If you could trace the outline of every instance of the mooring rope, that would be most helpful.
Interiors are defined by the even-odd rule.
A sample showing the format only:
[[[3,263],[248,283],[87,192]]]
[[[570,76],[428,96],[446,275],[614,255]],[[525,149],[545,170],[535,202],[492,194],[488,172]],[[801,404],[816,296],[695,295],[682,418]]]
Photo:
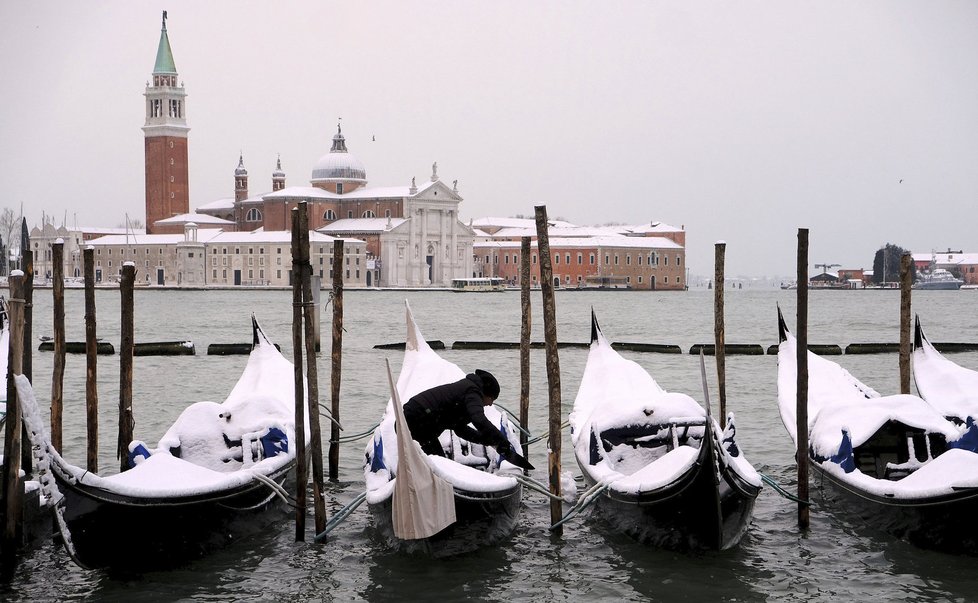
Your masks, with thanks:
[[[762,481],[768,485],[783,497],[797,503],[806,505],[807,506],[813,506],[813,503],[809,500],[803,500],[785,490],[771,477],[763,473],[758,472],[762,480]]]
[[[526,442],[527,445],[535,443],[549,437],[549,433],[541,434],[541,435],[531,439]],[[561,431],[566,428],[570,425],[569,421],[564,421],[560,426]]]
[[[326,536],[349,516],[359,505],[363,503],[368,493],[364,491],[355,498],[348,504],[335,514],[327,523],[324,530],[315,536],[314,540],[318,542],[322,541]]]
[[[328,443],[346,443],[355,441],[369,435],[372,435],[380,424],[378,423],[365,431],[360,433],[342,437],[335,440],[329,440]]]
[[[554,530],[573,518],[596,501],[610,485],[610,483],[599,483],[594,485],[581,496],[578,501],[568,512],[562,519],[550,526],[550,530]]]
[[[532,434],[521,425],[519,417],[510,410],[496,401],[493,405],[499,408],[507,413],[511,418],[515,420],[514,424],[517,429],[528,437],[532,437]]]
[[[291,499],[287,491],[273,479],[263,474],[255,473],[253,475],[254,479],[263,483],[266,485],[287,504],[290,504]]]
[[[344,430],[343,426],[335,419],[332,415],[331,409],[320,402],[319,404],[319,408],[324,411],[327,418],[333,423],[337,425],[340,431]]]
[[[550,492],[548,486],[527,476],[521,475],[514,475],[513,478],[526,487],[534,491],[544,495],[554,500],[558,500],[563,501],[564,499],[560,496],[558,496]]]

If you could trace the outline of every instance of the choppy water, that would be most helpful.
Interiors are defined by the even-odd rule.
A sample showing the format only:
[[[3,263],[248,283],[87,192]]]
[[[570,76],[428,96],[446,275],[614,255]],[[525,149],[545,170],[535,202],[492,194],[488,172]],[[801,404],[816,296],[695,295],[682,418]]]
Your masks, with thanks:
[[[687,555],[649,549],[613,532],[597,518],[584,517],[568,524],[560,537],[549,534],[549,501],[527,492],[517,532],[502,546],[443,561],[387,551],[363,506],[323,544],[294,543],[294,526],[284,513],[278,531],[247,540],[178,570],[127,576],[78,569],[51,543],[28,554],[12,583],[0,587],[3,600],[338,600],[596,600],[729,601],[798,600],[967,601],[978,596],[975,559],[924,551],[868,528],[840,509],[815,507],[807,534],[796,529],[796,507],[766,487],[758,499],[752,526],[738,548],[729,552]],[[136,437],[154,443],[187,403],[207,399],[221,402],[239,375],[246,357],[206,357],[207,344],[249,341],[249,313],[255,312],[269,336],[291,355],[291,293],[283,291],[136,292],[136,341],[194,340],[198,355],[191,357],[139,357],[134,360]],[[404,341],[404,298],[408,299],[427,339],[519,341],[520,303],[518,292],[491,295],[366,291],[346,293],[341,418],[347,434],[365,431],[379,419],[388,396],[382,365],[386,356],[397,369],[401,352],[373,350],[374,344]],[[713,342],[713,292],[701,289],[682,293],[634,292],[558,292],[558,336],[561,341],[587,341],[592,305],[607,336],[614,341],[679,344],[686,352],[692,344]],[[792,449],[776,409],[776,357],[727,356],[727,408],[736,412],[741,447],[756,467],[793,489]],[[822,291],[810,296],[810,343],[898,342],[898,291]],[[776,344],[776,303],[783,308],[790,326],[794,324],[795,291],[743,289],[726,291],[726,342]],[[977,292],[914,292],[914,307],[933,341],[978,341]],[[69,355],[66,376],[65,457],[81,466],[84,462],[84,355]],[[664,388],[702,397],[697,356],[624,353],[648,369]],[[518,351],[443,351],[443,356],[469,371],[479,366],[495,372],[504,387],[500,402],[514,410],[518,407]],[[118,355],[99,358],[101,467],[114,467],[118,390]],[[885,395],[899,391],[896,354],[833,357],[856,376]],[[362,491],[362,442],[342,446],[340,481],[327,487],[328,511],[335,512]],[[531,432],[546,428],[547,385],[543,350],[532,352]],[[564,414],[570,411],[585,361],[586,349],[561,349],[560,362]],[[99,336],[118,343],[119,303],[116,291],[97,292]],[[71,289],[67,301],[68,340],[84,340],[83,294]],[[34,382],[42,406],[49,401],[52,354],[34,352]],[[43,289],[35,293],[34,334],[51,333],[51,294]],[[322,400],[328,404],[330,308],[323,312],[324,351],[319,360]],[[546,452],[542,443],[530,452],[537,479],[546,481]],[[540,297],[534,292],[534,340],[543,340]],[[562,467],[576,471],[568,434],[564,434]],[[953,355],[960,364],[978,369],[978,352]],[[708,358],[713,400],[716,405],[715,367]]]

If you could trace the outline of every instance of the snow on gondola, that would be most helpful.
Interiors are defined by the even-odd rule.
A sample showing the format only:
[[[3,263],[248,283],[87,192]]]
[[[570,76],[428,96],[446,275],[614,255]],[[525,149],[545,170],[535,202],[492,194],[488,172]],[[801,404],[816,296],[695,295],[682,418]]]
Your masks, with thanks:
[[[747,529],[761,484],[760,476],[745,458],[736,443],[733,413],[724,432],[708,413],[687,394],[665,392],[647,372],[636,363],[620,356],[603,336],[592,311],[591,349],[570,419],[575,456],[589,487],[605,486],[596,503],[598,512],[613,526],[643,543],[674,549],[727,549],[736,545]]]
[[[19,397],[24,401],[25,419],[41,469],[49,469],[55,480],[41,479],[50,504],[62,510],[65,546],[78,564],[88,568],[102,567],[147,570],[178,565],[266,527],[273,518],[263,512],[285,493],[281,486],[288,476],[294,480],[294,367],[266,337],[253,316],[253,349],[241,377],[223,403],[199,402],[189,405],[161,438],[156,449],[149,451],[143,442],[135,441],[129,445],[130,469],[115,475],[99,476],[72,465],[50,446],[30,383],[22,375],[16,378]]]
[[[944,416],[957,423],[964,423],[978,416],[978,372],[961,366],[945,358],[926,337],[917,317],[915,325],[914,350],[912,356],[913,372],[915,384],[919,395]]]
[[[958,553],[978,553],[978,524],[973,520],[978,510],[978,426],[953,423],[924,399],[908,394],[884,396],[862,383],[836,363],[807,352],[809,381],[808,402],[809,459],[818,485],[827,486],[825,502],[876,527],[923,547]],[[778,397],[781,417],[790,436],[796,444],[796,409],[797,367],[795,338],[789,333],[779,309]]]
[[[430,537],[417,539],[404,539],[396,537],[392,518],[395,486],[398,478],[398,452],[393,403],[391,399],[379,424],[366,448],[364,470],[367,502],[381,535],[393,548],[408,552],[420,552],[439,557],[465,552],[500,542],[511,534],[517,523],[523,488],[516,478],[522,470],[499,456],[494,448],[467,441],[447,429],[439,438],[446,457],[421,454],[433,473],[450,484],[454,492],[455,522]],[[415,322],[410,307],[406,305],[407,334],[404,359],[395,385],[402,406],[414,395],[435,386],[457,381],[467,376],[458,366],[442,358],[429,347]],[[485,415],[509,440],[515,451],[520,447],[518,434],[506,415],[492,406],[484,407]]]

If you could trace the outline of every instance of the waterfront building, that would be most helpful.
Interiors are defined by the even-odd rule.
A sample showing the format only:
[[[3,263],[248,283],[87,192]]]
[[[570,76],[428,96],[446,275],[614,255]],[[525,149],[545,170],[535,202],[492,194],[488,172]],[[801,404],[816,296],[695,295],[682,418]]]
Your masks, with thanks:
[[[912,258],[916,266],[918,273],[928,272],[936,268],[941,268],[947,270],[964,281],[964,285],[978,285],[978,253],[967,253],[960,250],[949,250],[943,252],[913,253]]]
[[[624,288],[646,290],[686,290],[685,245],[685,230],[657,222],[633,226],[625,225],[582,227],[562,221],[551,221],[548,228],[554,286],[566,288]],[[538,285],[540,276],[536,238],[535,220],[512,218],[482,218],[471,223],[478,226],[479,238],[474,245],[475,261],[472,277],[501,277],[512,285],[519,285],[521,239],[525,236],[531,237],[531,285]]]
[[[63,242],[63,272],[66,278],[81,278],[83,270],[83,262],[81,253],[87,243],[94,239],[108,235],[145,235],[145,231],[141,229],[112,228],[75,226],[56,226],[45,218],[41,226],[32,228],[29,234],[30,242],[34,257],[34,272],[37,277],[48,280],[53,274],[53,255],[52,246],[59,238]]]

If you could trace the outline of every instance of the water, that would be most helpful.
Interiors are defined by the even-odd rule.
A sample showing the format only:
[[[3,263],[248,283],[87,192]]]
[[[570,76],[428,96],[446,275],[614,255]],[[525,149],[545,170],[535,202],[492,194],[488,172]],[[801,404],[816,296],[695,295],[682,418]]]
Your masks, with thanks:
[[[971,601],[978,586],[973,559],[921,550],[871,529],[839,509],[814,507],[810,531],[801,534],[796,526],[796,507],[766,487],[759,496],[751,528],[737,549],[721,553],[681,554],[646,548],[611,530],[594,516],[572,520],[559,538],[549,533],[549,501],[527,491],[517,532],[501,546],[442,561],[387,551],[363,505],[321,545],[294,542],[294,525],[283,511],[279,532],[259,535],[177,570],[126,576],[78,569],[51,543],[28,554],[11,584],[0,587],[3,600],[333,600],[342,601],[435,600],[548,601],[552,600],[689,601],[832,600]],[[291,293],[283,291],[136,292],[136,341],[194,340],[198,356],[135,358],[134,387],[136,437],[153,444],[188,402],[207,399],[221,402],[239,375],[246,357],[206,357],[207,344],[250,341],[249,313],[255,312],[269,336],[291,356]],[[388,396],[383,360],[389,358],[397,371],[401,352],[373,349],[374,344],[404,341],[404,298],[408,299],[427,339],[519,341],[520,303],[518,292],[484,295],[441,292],[346,292],[341,417],[347,434],[362,432],[378,421]],[[611,341],[677,344],[684,348],[713,341],[713,291],[701,289],[682,293],[632,292],[558,292],[558,336],[561,341],[587,341],[591,306]],[[792,448],[776,409],[776,357],[727,357],[727,407],[736,413],[741,447],[756,467],[793,490]],[[898,342],[899,293],[894,291],[817,291],[810,294],[810,343]],[[790,328],[794,326],[795,291],[726,291],[726,342],[776,344],[776,305],[780,303]],[[914,305],[932,341],[978,341],[975,292],[914,292]],[[77,465],[85,464],[84,355],[69,355],[65,381],[65,456]],[[100,463],[104,473],[115,471],[119,356],[99,357]],[[702,398],[698,356],[623,353],[651,371],[663,387]],[[518,351],[443,351],[442,355],[467,370],[486,367],[499,377],[503,389],[500,402],[515,411],[518,407]],[[896,354],[832,357],[883,395],[899,391]],[[363,490],[360,462],[365,441],[341,447],[340,482],[326,486],[328,513],[333,514]],[[532,351],[531,431],[538,434],[547,426],[547,390],[544,352]],[[564,416],[570,411],[586,358],[586,349],[560,349],[561,383]],[[116,291],[97,292],[99,336],[118,344],[119,300]],[[84,340],[83,296],[80,290],[67,291],[67,340]],[[42,407],[48,404],[53,355],[34,351],[35,384]],[[329,346],[331,309],[322,312],[324,352],[318,362],[323,403],[329,404]],[[36,291],[34,334],[51,334],[51,291]],[[537,479],[546,481],[546,452],[542,443],[530,452]],[[533,340],[544,339],[539,292],[534,292]],[[577,473],[568,435],[563,436],[561,464]],[[978,369],[978,352],[953,355],[955,362]],[[708,371],[716,413],[716,367],[708,357]]]

